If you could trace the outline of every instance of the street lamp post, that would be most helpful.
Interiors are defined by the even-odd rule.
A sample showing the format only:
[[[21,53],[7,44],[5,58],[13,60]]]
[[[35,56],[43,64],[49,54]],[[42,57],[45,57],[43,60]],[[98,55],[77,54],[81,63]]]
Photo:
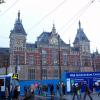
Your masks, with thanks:
[[[6,60],[7,60],[6,64],[7,62],[6,71],[6,76],[8,73],[8,69],[9,63],[9,59],[8,56]]]
[[[4,61],[5,71],[6,76],[8,73],[9,60],[9,57],[5,57]]]
[[[95,73],[96,69],[95,58],[95,54],[93,54],[92,59],[92,64],[93,70]]]
[[[60,40],[60,36],[58,34],[58,56],[59,68],[59,75],[60,87],[60,99],[62,99],[62,87],[61,74],[61,62],[60,57],[61,59],[60,55],[61,57],[61,47],[60,49],[61,44]]]
[[[16,63],[15,70],[15,74],[17,74],[18,64],[18,56],[16,54]]]
[[[42,66],[42,48],[40,46],[40,68],[41,72],[40,70],[41,75],[40,73],[41,77],[40,75],[42,81],[42,69],[43,71]]]

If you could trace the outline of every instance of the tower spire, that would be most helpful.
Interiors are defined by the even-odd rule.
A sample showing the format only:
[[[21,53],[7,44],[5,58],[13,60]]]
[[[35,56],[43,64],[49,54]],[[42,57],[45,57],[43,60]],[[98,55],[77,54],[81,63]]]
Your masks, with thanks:
[[[20,19],[20,9],[18,12],[18,22]]]
[[[55,25],[53,23],[52,33],[56,34],[54,33],[56,33]]]
[[[79,19],[79,29],[81,29],[81,23]]]

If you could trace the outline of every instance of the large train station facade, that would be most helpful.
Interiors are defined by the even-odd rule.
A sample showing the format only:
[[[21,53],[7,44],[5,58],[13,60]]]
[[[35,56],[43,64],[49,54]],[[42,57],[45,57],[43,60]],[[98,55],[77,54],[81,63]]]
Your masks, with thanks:
[[[93,53],[90,52],[90,40],[89,40],[84,32],[83,28],[81,27],[81,23],[79,20],[78,26],[77,33],[73,43],[73,46],[70,45],[70,41],[68,44],[66,43],[62,40],[60,35],[56,31],[56,29],[54,23],[51,29],[51,32],[47,32],[43,31],[37,38],[36,42],[34,43],[27,43],[27,33],[26,33],[22,23],[22,21],[20,18],[20,12],[18,12],[18,16],[17,20],[16,20],[13,28],[10,32],[10,37],[9,35],[10,41],[10,45],[8,49],[6,48],[9,52],[7,53],[9,58],[9,66],[6,66],[5,70],[3,69],[2,68],[2,72],[6,70],[6,73],[10,73],[10,72],[14,73],[18,73],[19,77],[19,79],[24,80],[30,80],[37,79],[35,80],[42,79],[59,79],[60,75],[65,71],[70,72],[85,72],[100,71],[100,56],[98,52],[99,51],[97,51]],[[3,52],[6,51],[5,49],[1,51]],[[4,65],[1,65],[1,69],[2,67]],[[0,50],[3,49],[2,47]],[[1,59],[1,54],[0,57]]]

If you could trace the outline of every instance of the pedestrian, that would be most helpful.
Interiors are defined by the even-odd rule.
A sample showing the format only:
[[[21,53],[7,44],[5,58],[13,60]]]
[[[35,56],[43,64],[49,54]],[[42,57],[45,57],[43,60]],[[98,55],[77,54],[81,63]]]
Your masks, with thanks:
[[[93,100],[90,94],[91,94],[91,92],[88,86],[88,84],[86,84],[85,87],[85,91],[84,95],[83,100],[86,100],[86,96],[88,95],[90,99],[91,100]]]
[[[24,89],[24,97],[27,97],[27,86],[25,84]]]
[[[81,95],[82,83],[78,83],[77,92],[80,100],[81,100]]]
[[[10,86],[10,100],[12,100],[14,92],[14,88],[12,84]]]
[[[13,96],[14,100],[19,100],[18,96],[19,94],[17,88],[17,86],[15,86],[14,91],[14,98]]]
[[[32,84],[30,88],[31,89],[30,92],[31,92],[31,96],[34,97],[34,90],[35,86]]]
[[[100,81],[98,84],[98,96],[100,96]]]
[[[65,95],[66,89],[66,87],[64,83],[62,85],[62,91],[63,95]]]
[[[51,96],[54,95],[54,87],[52,83],[50,86],[50,90]]]
[[[77,100],[80,100],[78,93],[78,86],[74,84],[73,86],[72,84],[72,90],[73,96],[72,100],[75,100],[75,96],[77,96]]]
[[[20,85],[18,85],[17,88],[18,94],[18,98],[20,98]]]
[[[25,96],[23,100],[31,100],[32,95],[31,94],[31,87],[29,86],[27,86],[27,88],[25,92],[26,92]]]
[[[41,88],[39,84],[38,89],[38,95],[41,95]]]
[[[59,84],[56,84],[56,93],[58,97],[59,95]]]

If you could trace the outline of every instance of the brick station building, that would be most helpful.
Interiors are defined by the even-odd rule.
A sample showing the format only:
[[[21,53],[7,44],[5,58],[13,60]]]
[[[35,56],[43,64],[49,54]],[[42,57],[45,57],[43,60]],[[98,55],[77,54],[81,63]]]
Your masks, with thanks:
[[[70,43],[67,44],[62,40],[60,35],[56,31],[56,29],[54,23],[52,29],[51,27],[51,32],[47,32],[43,31],[37,39],[35,43],[27,43],[27,33],[26,33],[22,23],[22,21],[20,18],[20,12],[18,12],[18,17],[16,21],[15,22],[14,27],[10,32],[10,37],[9,35],[10,41],[10,47],[8,48],[10,57],[9,55],[10,62],[8,70],[8,74],[9,72],[18,73],[19,75],[19,79],[24,80],[43,79],[59,79],[59,75],[63,73],[64,71],[73,72],[92,71],[100,71],[100,56],[97,50],[95,53],[90,53],[90,42],[85,33],[84,32],[83,28],[81,27],[81,23],[79,20],[77,32],[75,39],[73,43],[73,48],[70,44]]]

